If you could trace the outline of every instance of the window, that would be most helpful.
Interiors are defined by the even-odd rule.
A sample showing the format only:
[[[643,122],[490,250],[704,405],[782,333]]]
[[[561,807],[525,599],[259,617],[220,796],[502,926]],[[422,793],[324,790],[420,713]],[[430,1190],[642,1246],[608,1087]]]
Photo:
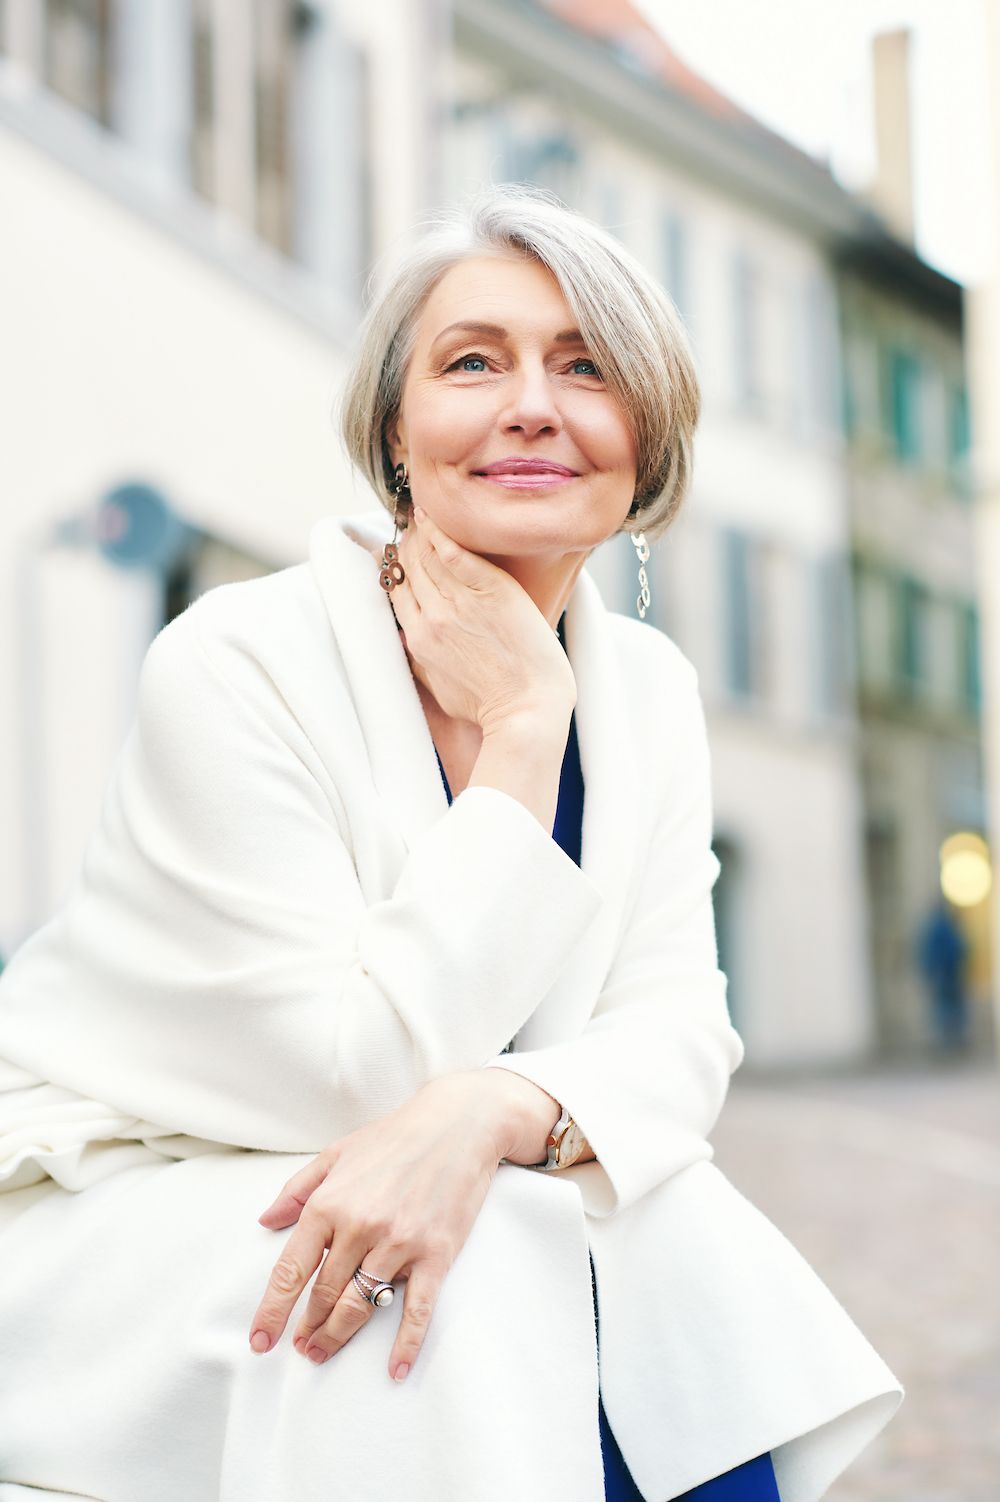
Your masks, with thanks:
[[[888,365],[886,353],[872,329],[870,309],[863,308],[854,313],[844,328],[842,346],[838,349],[836,332],[831,335],[834,346],[834,363],[833,388],[840,384],[840,416],[845,434],[862,452],[873,453],[881,447],[879,439],[889,431],[887,386],[888,382]]]
[[[810,425],[821,433],[827,433],[837,421],[837,392],[839,372],[837,368],[836,317],[829,286],[820,276],[814,275],[808,278],[802,289],[800,306],[804,344],[805,374],[805,401]]]
[[[47,86],[71,104],[106,126],[111,124],[111,81],[112,9],[111,0],[45,0],[44,79]]]
[[[215,109],[213,72],[214,66],[214,43],[211,0],[192,0],[191,62],[192,76],[192,103],[191,158],[190,170],[192,185],[197,193],[210,199],[213,193],[214,169],[212,150],[212,131]]]
[[[979,641],[979,620],[977,608],[971,604],[963,604],[959,606],[961,630],[959,635],[961,657],[960,668],[960,686],[963,706],[978,717],[981,706],[981,687]]]
[[[745,252],[739,251],[735,256],[732,268],[734,389],[737,403],[743,410],[759,413],[762,406],[762,394],[760,374],[760,291],[758,270]]]
[[[962,461],[967,455],[970,443],[970,430],[968,392],[964,384],[950,387],[949,453],[954,462]]]
[[[349,305],[360,306],[370,223],[367,140],[368,84],[366,54],[342,32],[327,9],[298,0],[248,0],[245,5],[220,8],[213,0],[190,0],[189,62],[192,99],[190,141],[192,185],[197,193],[226,209],[278,251],[301,262],[338,292]]]
[[[925,465],[937,475],[942,475],[948,462],[948,432],[949,420],[947,387],[940,367],[935,363],[928,362],[921,366],[919,386],[920,416],[918,427],[920,435],[920,455]]]
[[[855,658],[859,684],[862,690],[882,698],[895,695],[896,678],[898,601],[895,577],[877,563],[855,555],[852,561],[853,616],[852,627]]]
[[[505,158],[503,175],[507,180],[531,183],[548,188],[570,205],[578,199],[581,171],[581,158],[576,144],[567,133],[558,128],[519,129],[512,127],[509,118],[504,115],[504,136]]]
[[[292,175],[289,157],[290,66],[292,57],[292,33],[285,1],[266,0],[262,5],[259,0],[254,13],[256,65],[252,82],[253,94],[256,222],[255,227],[260,236],[284,253],[290,253],[292,241],[291,187]]]
[[[663,283],[681,314],[686,320],[689,314],[688,259],[688,240],[686,223],[676,211],[670,210],[664,214],[661,227],[662,245],[662,277]]]
[[[721,535],[724,630],[723,634],[725,682],[729,692],[737,696],[752,696],[759,691],[760,675],[759,646],[761,631],[759,591],[754,587],[756,574],[753,541],[748,535],[734,528],[724,528]]]
[[[906,351],[894,349],[889,352],[889,413],[894,450],[900,461],[907,464],[919,463],[923,455],[921,427],[921,380],[920,363],[917,357]]]
[[[957,490],[963,499],[970,499],[972,492],[971,477],[969,468],[971,436],[968,391],[964,383],[953,384],[948,387],[948,467]]]
[[[840,372],[840,414],[844,435],[851,440],[856,437],[858,432],[858,417],[851,371],[846,360]]]
[[[343,30],[331,10],[307,10],[301,5],[295,13],[288,96],[289,157],[291,178],[291,254],[352,307],[361,310],[366,269],[371,259],[371,210],[369,164],[370,71],[366,50]],[[341,142],[341,149],[331,151],[330,142]]]
[[[813,564],[815,627],[815,702],[821,714],[841,715],[849,709],[851,692],[852,579],[848,558],[840,553],[830,553],[816,558]]]
[[[899,579],[898,598],[897,672],[900,686],[904,693],[911,694],[926,682],[929,668],[927,635],[928,615],[928,591],[920,581],[907,577]]]

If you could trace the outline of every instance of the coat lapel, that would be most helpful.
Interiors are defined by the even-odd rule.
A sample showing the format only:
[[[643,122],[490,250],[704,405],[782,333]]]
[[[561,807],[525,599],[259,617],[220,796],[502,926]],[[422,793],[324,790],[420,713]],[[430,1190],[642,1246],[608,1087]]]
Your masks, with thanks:
[[[575,1034],[586,1023],[613,957],[637,847],[639,765],[635,745],[641,707],[627,703],[611,621],[594,579],[582,568],[566,609],[565,644],[577,685],[576,725],[585,793],[580,865],[604,897],[604,904],[587,938],[545,999],[518,1034],[517,1048],[539,1047]],[[332,626],[360,724],[381,806],[406,853],[424,829],[445,815],[448,806],[432,738],[386,595],[379,585],[377,563],[368,550],[392,539],[393,527],[388,514],[370,511],[346,516],[328,516],[313,526],[309,541],[310,558]]]
[[[389,517],[367,512],[352,516],[323,518],[310,532],[310,555],[341,656],[366,747],[373,779],[386,817],[408,853],[423,830],[442,816],[448,807],[432,739],[389,602],[378,581],[378,565],[367,550],[392,539],[393,529]]]

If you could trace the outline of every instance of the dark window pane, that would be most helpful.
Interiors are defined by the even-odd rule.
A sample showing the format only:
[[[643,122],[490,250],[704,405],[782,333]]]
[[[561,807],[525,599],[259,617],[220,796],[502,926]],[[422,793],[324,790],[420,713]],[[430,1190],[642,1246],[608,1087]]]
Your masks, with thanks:
[[[903,463],[915,463],[922,457],[922,439],[920,415],[920,364],[914,356],[905,351],[893,350],[889,358],[889,387],[892,434],[896,455]]]
[[[746,535],[734,529],[727,529],[722,533],[726,666],[727,683],[731,693],[749,694],[753,687],[753,623],[751,593],[750,542]]]
[[[961,682],[964,705],[978,716],[981,706],[981,690],[978,611],[974,605],[961,606]]]

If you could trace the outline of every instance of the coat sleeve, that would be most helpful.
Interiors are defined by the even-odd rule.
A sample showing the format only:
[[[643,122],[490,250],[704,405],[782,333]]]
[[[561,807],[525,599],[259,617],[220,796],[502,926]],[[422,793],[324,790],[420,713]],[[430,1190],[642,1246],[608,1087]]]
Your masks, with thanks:
[[[674,1173],[714,1153],[707,1138],[722,1109],[731,1075],[744,1059],[744,1046],[728,1015],[726,975],[719,969],[711,891],[721,868],[713,849],[710,752],[696,669],[678,653],[679,674],[671,673],[668,714],[679,722],[674,755],[667,762],[645,867],[631,915],[592,1014],[580,1036],[545,1047],[493,1056],[484,1067],[503,1067],[531,1079],[571,1111],[595,1152],[595,1160],[557,1172],[578,1182],[587,1213],[602,1217],[627,1206]]]
[[[405,1102],[423,1083],[444,1073],[476,1067],[502,1049],[546,994],[604,900],[598,889],[518,799],[488,785],[468,788],[412,844],[389,896],[366,902],[335,781],[260,663],[247,658],[238,670],[213,625],[201,636],[198,601],[157,635],[143,660],[135,720],[119,758],[77,882],[66,907],[16,951],[0,980],[0,1054],[19,1070],[22,1124],[25,1073],[102,1104],[92,1120],[138,1119],[167,1131],[249,1148],[308,1153]],[[512,944],[509,937],[531,927],[533,944]],[[543,906],[549,921],[531,923]]]

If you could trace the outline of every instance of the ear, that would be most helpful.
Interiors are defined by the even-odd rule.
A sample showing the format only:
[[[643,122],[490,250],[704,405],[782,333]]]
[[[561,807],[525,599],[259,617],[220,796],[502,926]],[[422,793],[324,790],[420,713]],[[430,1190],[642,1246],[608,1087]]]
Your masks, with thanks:
[[[401,462],[408,463],[408,455],[405,437],[401,437],[402,424],[398,412],[386,425],[384,429],[385,442],[392,460],[393,466]]]

